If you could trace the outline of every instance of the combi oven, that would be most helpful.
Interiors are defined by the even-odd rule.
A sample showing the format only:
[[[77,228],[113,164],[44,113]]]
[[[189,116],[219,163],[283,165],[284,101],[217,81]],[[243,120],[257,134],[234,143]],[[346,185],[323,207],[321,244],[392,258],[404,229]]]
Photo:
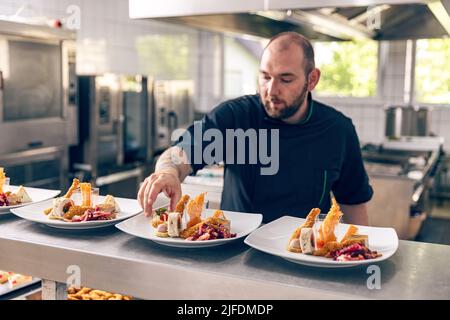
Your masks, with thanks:
[[[60,188],[65,186],[68,166],[68,145],[77,143],[77,128],[73,117],[77,115],[77,95],[75,41],[75,35],[72,31],[5,21],[0,21],[0,166],[4,167],[13,184],[24,184],[31,186]]]

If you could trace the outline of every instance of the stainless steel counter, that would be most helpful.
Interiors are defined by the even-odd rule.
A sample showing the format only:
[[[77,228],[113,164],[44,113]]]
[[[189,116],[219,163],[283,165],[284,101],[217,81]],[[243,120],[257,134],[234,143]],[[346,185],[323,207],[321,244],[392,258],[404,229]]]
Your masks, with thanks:
[[[81,285],[131,295],[139,298],[156,299],[318,299],[322,298],[369,299],[450,299],[450,246],[401,241],[397,253],[390,259],[378,264],[381,270],[381,289],[368,289],[367,280],[370,275],[365,267],[345,269],[324,269],[301,266],[250,248],[241,241],[219,247],[190,250],[166,247],[146,240],[132,237],[114,228],[77,232],[60,230],[18,219],[12,216],[2,216],[0,220],[0,269],[10,270],[53,281],[65,283],[70,274],[66,273],[69,266],[79,266],[81,271]]]

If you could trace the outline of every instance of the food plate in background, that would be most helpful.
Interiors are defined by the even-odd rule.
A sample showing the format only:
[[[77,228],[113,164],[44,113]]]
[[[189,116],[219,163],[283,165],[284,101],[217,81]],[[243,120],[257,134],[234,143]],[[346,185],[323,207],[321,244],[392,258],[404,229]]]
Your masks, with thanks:
[[[155,230],[151,224],[151,219],[142,214],[116,225],[122,231],[134,236],[150,240],[163,245],[182,248],[199,248],[216,246],[228,243],[248,235],[259,227],[262,221],[262,214],[255,214],[227,211],[223,211],[227,219],[231,221],[231,232],[236,233],[236,237],[223,239],[219,239],[199,241],[190,241],[180,238],[162,238],[155,235]],[[205,209],[202,213],[203,218],[207,218],[212,216],[216,210],[210,209]]]
[[[35,222],[47,225],[48,226],[61,229],[76,230],[92,229],[110,226],[124,220],[132,217],[143,211],[137,200],[133,199],[119,198],[115,198],[120,207],[121,211],[117,213],[116,218],[111,220],[101,220],[77,222],[68,222],[50,219],[47,215],[44,214],[44,210],[52,206],[53,200],[50,200],[27,206],[13,209],[10,211],[17,216],[24,219]],[[154,207],[155,208],[163,207],[168,205],[170,201],[166,196],[160,195],[155,202]],[[98,196],[97,200],[99,204],[104,200],[105,196]]]
[[[51,199],[59,195],[61,191],[60,190],[42,189],[40,188],[24,187],[26,191],[30,197],[33,201],[11,206],[0,206],[0,215],[9,214],[11,209],[17,208],[34,204]],[[20,186],[7,185],[9,186],[5,186],[5,191],[17,192]]]
[[[41,281],[41,279],[37,278],[31,278],[33,279],[29,282],[24,283],[16,286],[12,288],[9,286],[8,282],[4,283],[5,284],[0,284],[0,301],[3,295],[8,295],[22,289],[35,284]]]
[[[362,260],[358,261],[335,261],[330,258],[321,257],[299,253],[288,252],[286,248],[293,231],[299,226],[304,223],[305,219],[288,216],[284,216],[261,227],[251,234],[245,239],[245,243],[258,250],[277,256],[281,257],[292,262],[305,265],[318,267],[337,268],[349,267],[367,264],[373,264],[390,258],[396,251],[398,247],[398,237],[396,231],[391,228],[382,228],[376,227],[358,226],[358,233],[368,235],[369,239],[369,249],[374,250],[383,255],[375,259]],[[341,223],[336,227],[337,234],[344,234],[349,225]]]

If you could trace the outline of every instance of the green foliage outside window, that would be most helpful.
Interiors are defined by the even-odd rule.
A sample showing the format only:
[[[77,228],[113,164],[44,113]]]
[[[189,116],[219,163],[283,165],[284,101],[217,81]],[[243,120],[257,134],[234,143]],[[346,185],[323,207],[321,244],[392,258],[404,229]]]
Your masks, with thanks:
[[[376,95],[377,70],[378,52],[378,43],[371,40],[352,42],[354,41],[338,42],[317,42],[314,44],[316,65],[321,71],[321,78],[316,90],[319,95],[356,97],[367,97]]]
[[[190,75],[190,55],[192,54],[190,48],[190,37],[186,34],[168,34],[164,35],[150,35],[138,37],[136,47],[141,67],[156,78],[159,79],[173,79],[180,80],[189,79]]]
[[[415,88],[416,101],[426,103],[450,104],[450,39],[425,39],[417,41],[416,51]]]

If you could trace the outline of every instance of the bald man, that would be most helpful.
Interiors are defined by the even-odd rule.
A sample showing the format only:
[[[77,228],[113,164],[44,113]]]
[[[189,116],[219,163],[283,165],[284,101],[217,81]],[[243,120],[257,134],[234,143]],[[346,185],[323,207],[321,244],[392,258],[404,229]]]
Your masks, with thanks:
[[[273,37],[265,48],[261,59],[258,83],[259,94],[248,95],[224,102],[205,115],[201,122],[194,123],[174,145],[163,153],[156,165],[155,172],[145,179],[139,191],[138,199],[146,215],[152,216],[152,206],[158,194],[163,192],[170,197],[172,209],[181,196],[181,183],[187,175],[194,174],[212,161],[204,155],[219,145],[222,149],[216,148],[213,162],[224,161],[225,167],[221,209],[244,212],[262,213],[264,222],[269,222],[284,215],[305,217],[312,208],[318,207],[326,213],[331,205],[331,191],[342,208],[346,222],[362,225],[368,224],[366,203],[371,199],[373,192],[363,165],[358,138],[351,120],[333,108],[312,99],[311,92],[320,80],[320,71],[315,67],[313,46],[305,37],[293,32],[286,32]],[[245,143],[237,146],[229,138],[231,133]],[[267,158],[273,161],[269,169]],[[223,137],[217,137],[215,133],[221,133]],[[199,132],[210,132],[199,136]]]

